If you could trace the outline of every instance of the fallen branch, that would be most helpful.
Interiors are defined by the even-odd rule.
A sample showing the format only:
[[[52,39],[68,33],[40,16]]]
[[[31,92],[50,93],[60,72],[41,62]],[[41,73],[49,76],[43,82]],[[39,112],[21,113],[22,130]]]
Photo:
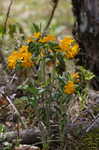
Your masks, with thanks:
[[[40,142],[41,140],[40,130],[37,128],[30,128],[32,129],[19,130],[19,138],[17,132],[18,131],[13,131],[5,133],[0,135],[0,142],[5,142],[6,141],[10,143],[12,143],[19,139],[19,142],[22,144],[34,144]]]

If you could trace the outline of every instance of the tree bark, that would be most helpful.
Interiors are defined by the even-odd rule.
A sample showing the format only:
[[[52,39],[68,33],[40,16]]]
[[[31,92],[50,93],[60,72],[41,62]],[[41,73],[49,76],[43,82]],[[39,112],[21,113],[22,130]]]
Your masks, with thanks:
[[[92,84],[95,89],[98,90],[99,90],[99,55],[99,0],[72,0],[73,11],[75,18],[75,22],[73,32],[73,34],[75,38],[79,44],[80,48],[80,52],[78,56],[79,58],[79,64],[85,67],[94,73],[96,76],[94,80],[92,80]]]

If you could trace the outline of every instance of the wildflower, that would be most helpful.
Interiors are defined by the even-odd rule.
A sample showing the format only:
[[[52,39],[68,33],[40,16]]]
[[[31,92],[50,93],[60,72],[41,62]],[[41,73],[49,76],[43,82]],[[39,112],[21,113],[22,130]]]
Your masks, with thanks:
[[[26,67],[30,67],[34,64],[33,63],[31,59],[32,55],[32,53],[31,53],[27,51],[28,52],[23,53],[19,59],[20,61],[21,59],[22,65],[22,66]]]
[[[79,51],[79,47],[77,43],[75,43],[74,39],[69,37],[65,37],[64,39],[60,41],[60,45],[59,45],[61,49],[62,52],[64,52],[64,56],[69,59],[73,58],[77,55]]]
[[[35,41],[33,40],[36,39],[40,38],[41,34],[40,32],[35,32],[32,36],[28,37],[29,38],[25,41],[28,43]]]
[[[73,58],[78,54],[79,50],[79,48],[78,47],[74,45],[72,48],[68,48],[65,52],[65,57],[69,59]]]
[[[40,32],[35,32],[32,37],[37,39],[40,38],[41,34]]]
[[[19,61],[21,64],[21,66],[27,67],[31,67],[33,64],[33,63],[31,59],[32,55],[33,54],[28,51],[28,46],[24,46],[24,44],[21,48],[20,47],[18,51],[13,51],[12,53],[8,58],[8,67],[11,69],[15,69],[16,66]]]
[[[78,73],[77,72],[75,73],[74,71],[71,75],[72,78],[75,79],[79,79],[80,77]]]
[[[64,93],[67,94],[71,94],[75,93],[76,89],[75,90],[75,85],[73,81],[68,81],[66,85],[64,87]]]
[[[31,54],[28,50],[28,46],[23,45],[19,50],[19,54],[20,56],[16,59],[23,64],[22,65],[22,66],[27,67],[31,67],[33,63],[32,62],[31,58],[32,56],[32,52]]]
[[[75,80],[75,82],[79,82],[80,81],[80,77],[78,73],[76,72],[77,73],[73,72],[71,75],[71,78]]]
[[[13,51],[11,55],[9,56],[7,60],[8,64],[8,66],[10,69],[14,69],[15,68],[18,56],[19,55],[17,51]]]
[[[28,51],[28,46],[24,45],[22,45],[22,46],[19,50],[20,53],[23,53]]]
[[[55,41],[57,39],[52,35],[48,35],[39,40],[39,42],[44,43],[52,41]]]
[[[68,59],[74,58],[76,55],[73,51],[70,50],[72,49],[67,49],[69,50],[65,52],[64,56]]]
[[[72,37],[65,37],[64,39],[60,41],[60,47],[64,52],[65,49],[70,48],[72,42],[73,44],[74,40]]]

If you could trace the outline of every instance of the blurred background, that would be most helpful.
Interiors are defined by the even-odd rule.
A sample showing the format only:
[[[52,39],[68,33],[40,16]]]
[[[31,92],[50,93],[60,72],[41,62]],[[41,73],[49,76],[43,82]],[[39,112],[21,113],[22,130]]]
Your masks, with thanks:
[[[17,45],[20,40],[21,42],[21,39],[28,36],[32,34],[32,24],[35,23],[42,26],[42,31],[45,26],[48,20],[51,13],[52,7],[53,9],[53,3],[50,1],[52,0],[14,0],[14,2],[11,8],[10,15],[7,26],[7,33],[5,37],[5,40],[4,49],[8,50],[11,49]],[[53,19],[50,27],[50,31],[51,33],[56,35],[62,37],[62,36],[71,35],[72,30],[73,22],[72,8],[70,0],[60,0]],[[6,15],[10,1],[11,0],[0,0],[0,39],[2,35],[2,30]]]

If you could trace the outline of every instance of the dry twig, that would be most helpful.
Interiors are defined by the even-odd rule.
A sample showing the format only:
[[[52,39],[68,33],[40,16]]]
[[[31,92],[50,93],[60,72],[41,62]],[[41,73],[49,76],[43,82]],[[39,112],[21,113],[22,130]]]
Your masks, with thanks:
[[[0,50],[0,59],[2,66],[3,69],[7,68],[6,67],[6,63],[4,55],[2,49],[3,45],[4,41],[3,43],[4,39],[7,29],[7,24],[10,13],[11,8],[14,0],[10,0],[10,4],[9,4],[8,8],[5,19],[4,25],[3,29],[4,28],[3,34],[2,35],[2,39],[0,45],[1,45]]]
[[[88,132],[93,129],[96,128],[98,128],[99,126],[99,114],[98,114],[91,124],[92,125],[88,126],[88,129],[87,127],[86,132]]]
[[[10,98],[7,96],[6,97],[6,98],[9,103],[12,107],[15,112],[15,113],[20,121],[21,121],[21,125],[22,124],[24,128],[27,128],[27,126],[24,121],[23,121],[19,112],[15,106],[12,102]]]
[[[48,29],[51,23],[55,13],[55,11],[58,5],[59,0],[53,0],[53,4],[54,3],[52,11],[49,19],[44,29],[44,33],[47,32]]]

